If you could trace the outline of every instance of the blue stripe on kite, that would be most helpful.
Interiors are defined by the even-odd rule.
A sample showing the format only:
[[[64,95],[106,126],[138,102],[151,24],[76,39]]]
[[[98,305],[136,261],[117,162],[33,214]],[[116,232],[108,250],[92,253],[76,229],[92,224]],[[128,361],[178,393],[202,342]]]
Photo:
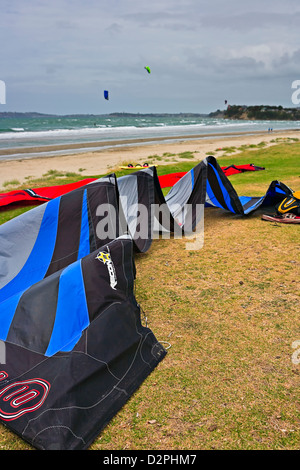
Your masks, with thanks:
[[[227,205],[227,207],[231,212],[236,213],[234,209],[232,208],[231,201],[229,194],[222,182],[220,177],[218,173],[214,167],[210,162],[209,164],[213,169],[215,173],[219,184],[223,194],[224,199]],[[223,206],[218,206],[221,207]],[[225,207],[224,209],[226,209]]]
[[[239,198],[242,205],[243,206],[249,202],[252,198],[253,197],[242,196],[240,197]]]
[[[17,294],[11,297],[2,303],[0,305],[0,340],[1,340],[5,341],[7,337],[11,323],[13,319],[17,306],[21,297],[23,293],[23,291],[22,291]]]
[[[286,192],[278,187],[276,185],[275,189],[275,193],[280,193],[286,195]]]
[[[90,252],[89,231],[88,209],[87,208],[87,190],[85,189],[83,196],[82,208],[81,225],[80,242],[79,244],[78,255],[77,259],[81,259],[82,257],[87,256]]]
[[[208,180],[207,181],[206,191],[209,198],[209,199],[214,206],[222,208],[224,207],[219,203],[212,190],[210,184]]]
[[[193,190],[194,187],[194,169],[192,169],[191,172],[192,187]]]
[[[60,197],[58,197],[48,202],[45,210],[39,232],[32,250],[26,262],[20,272],[5,286],[0,291],[0,302],[2,302],[13,295],[21,291],[24,291],[32,285],[44,278],[50,264],[55,245],[57,232]],[[29,226],[27,230],[31,230]]]
[[[247,214],[252,211],[255,210],[256,207],[261,204],[261,201],[265,198],[263,197],[262,197],[251,206],[246,209],[244,209],[244,214]],[[251,199],[253,198],[248,198]]]
[[[83,278],[81,264],[81,259],[72,264],[62,271],[60,278],[56,314],[53,330],[48,347],[46,352],[46,356],[51,356],[59,351],[71,351],[79,339],[83,331],[89,324],[89,317]]]

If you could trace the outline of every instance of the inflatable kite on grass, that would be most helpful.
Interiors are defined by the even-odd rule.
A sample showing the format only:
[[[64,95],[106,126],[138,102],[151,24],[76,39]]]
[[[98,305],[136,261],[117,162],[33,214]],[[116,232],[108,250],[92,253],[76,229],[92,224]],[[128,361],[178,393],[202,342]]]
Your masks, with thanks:
[[[43,187],[31,189],[17,190],[12,191],[5,193],[0,194],[0,208],[13,204],[14,205],[20,204],[27,205],[39,204],[43,203],[67,193],[77,188],[87,184],[95,180],[95,178],[88,178],[78,182],[62,185],[58,185],[47,187]]]
[[[144,253],[150,248],[154,232],[191,233],[203,217],[196,206],[215,207],[242,217],[267,204],[277,204],[293,193],[289,187],[275,180],[262,197],[239,197],[214,157],[208,157],[179,179],[164,198],[155,167],[148,167],[119,178],[112,174],[74,189],[30,210],[0,226],[0,339],[5,348],[5,360],[0,363],[0,420],[3,424],[37,449],[52,450],[79,450],[88,448],[101,431],[166,355],[167,351],[148,326],[142,324],[142,315],[138,301],[134,296],[135,268],[134,253]],[[141,205],[148,210],[140,211]]]
[[[275,208],[276,210],[276,214],[263,214],[262,219],[267,221],[280,223],[291,224],[300,224],[300,191],[297,191],[282,200]]]
[[[79,187],[80,187],[93,181],[97,178],[90,178],[74,183],[54,186],[20,190],[9,191],[9,192],[0,194],[0,209],[11,204],[15,205],[20,204],[26,205],[39,204],[46,202]],[[224,174],[228,176],[246,171],[253,171],[264,170],[264,168],[250,164],[237,166],[233,165],[226,167],[222,167]],[[171,187],[181,178],[187,173],[185,172],[181,172],[158,176],[159,181],[161,188]],[[149,165],[146,161],[143,165],[137,164],[136,165],[130,164],[126,166],[121,166],[120,169],[129,170],[136,170],[149,167]]]

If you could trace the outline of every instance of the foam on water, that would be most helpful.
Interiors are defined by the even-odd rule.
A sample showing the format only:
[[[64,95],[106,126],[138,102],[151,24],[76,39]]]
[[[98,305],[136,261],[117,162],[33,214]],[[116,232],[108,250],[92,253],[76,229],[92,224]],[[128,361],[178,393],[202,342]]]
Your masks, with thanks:
[[[192,138],[207,134],[211,135],[215,133],[222,134],[245,132],[266,131],[271,128],[278,130],[300,128],[300,122],[276,121],[249,121],[227,120],[215,118],[174,115],[109,116],[88,116],[70,117],[59,116],[47,118],[43,117],[28,118],[24,117],[16,118],[0,119],[0,150],[16,148],[39,147],[54,145],[82,144],[82,148],[88,142],[108,143],[117,146],[119,141],[126,140],[160,138],[173,138],[184,136]]]

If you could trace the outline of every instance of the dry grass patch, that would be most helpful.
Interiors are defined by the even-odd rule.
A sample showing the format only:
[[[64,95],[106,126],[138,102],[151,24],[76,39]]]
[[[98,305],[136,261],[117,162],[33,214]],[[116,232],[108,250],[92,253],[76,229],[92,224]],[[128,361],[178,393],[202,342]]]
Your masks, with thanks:
[[[146,313],[149,325],[159,340],[169,342],[171,346],[165,359],[93,444],[93,449],[297,449],[299,441],[299,410],[297,404],[300,368],[292,363],[292,342],[300,338],[298,318],[299,292],[299,263],[298,226],[278,226],[261,220],[260,215],[243,218],[230,215],[214,209],[207,209],[205,216],[205,245],[200,251],[186,251],[186,240],[155,240],[148,253],[137,256],[136,296]]]

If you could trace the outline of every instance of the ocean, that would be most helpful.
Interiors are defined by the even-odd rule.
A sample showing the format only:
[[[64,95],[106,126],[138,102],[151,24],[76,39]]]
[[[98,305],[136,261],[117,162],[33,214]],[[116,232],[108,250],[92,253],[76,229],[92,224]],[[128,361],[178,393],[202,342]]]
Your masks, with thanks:
[[[21,116],[0,118],[0,160],[26,158],[82,152],[88,149],[107,148],[126,145],[141,145],[159,140],[162,141],[188,139],[193,139],[210,136],[249,134],[263,131],[267,132],[271,129],[276,130],[300,129],[300,121],[254,121],[230,120],[182,114],[172,115],[128,115],[124,114],[102,115],[46,116],[42,115],[30,116],[25,114]]]

